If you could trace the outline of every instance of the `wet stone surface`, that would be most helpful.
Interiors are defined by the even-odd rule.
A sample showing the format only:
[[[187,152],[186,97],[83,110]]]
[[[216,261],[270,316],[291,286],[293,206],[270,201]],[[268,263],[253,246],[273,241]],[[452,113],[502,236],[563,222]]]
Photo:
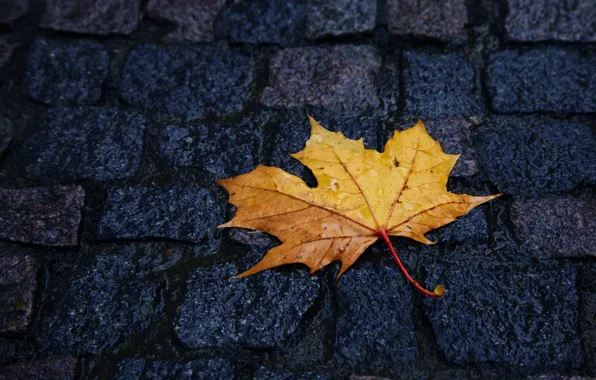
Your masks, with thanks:
[[[234,378],[234,368],[228,361],[221,359],[200,359],[191,361],[186,363],[162,361],[158,361],[143,359],[124,359],[119,364],[114,380],[155,379],[163,379],[167,378],[176,379],[230,379]]]
[[[187,292],[182,300],[174,326],[174,331],[177,337],[184,346],[192,349],[214,347],[226,348],[236,344],[248,348],[264,348],[277,346],[294,332],[304,315],[312,305],[319,292],[320,286],[314,277],[310,277],[304,270],[281,273],[276,271],[267,271],[246,278],[236,279],[230,278],[240,272],[234,264],[223,264],[192,270],[187,285]]]
[[[448,0],[444,1],[428,0],[387,0],[387,22],[391,33],[402,35],[412,35],[418,37],[432,38],[446,41],[453,39],[461,39],[465,38],[465,34],[464,25],[468,22],[467,15],[466,2],[463,0]]]
[[[356,368],[360,372],[403,373],[418,359],[418,351],[414,331],[412,288],[396,266],[362,264],[350,269],[340,278],[337,289],[339,298],[335,345],[339,362],[349,368]]]
[[[261,367],[255,374],[253,380],[330,380],[333,378],[328,375],[320,373],[312,372],[297,374],[292,372],[273,370],[263,367]]]
[[[97,228],[97,237],[102,240],[117,239],[164,238],[200,243],[203,238],[211,237],[216,226],[224,222],[223,218],[225,201],[221,193],[214,190],[192,186],[182,186],[171,188],[130,187],[116,188],[109,188],[102,215]]]
[[[9,145],[11,141],[13,131],[13,127],[11,121],[4,117],[0,116],[0,158]]]
[[[37,328],[36,343],[41,353],[85,355],[98,355],[104,350],[138,333],[160,318],[162,306],[157,297],[160,282],[155,275],[177,263],[183,255],[188,254],[183,248],[167,243],[133,243],[124,245],[113,244],[97,246],[85,254],[72,269],[51,279]]]
[[[380,102],[377,92],[375,77],[381,66],[381,59],[374,47],[365,45],[337,45],[329,47],[314,47],[294,48],[282,50],[274,55],[269,62],[269,82],[262,95],[260,100],[262,104],[269,107],[290,109],[308,107],[331,111],[337,111],[353,114],[358,114],[368,109],[372,109],[379,106]]]
[[[507,0],[509,12],[505,24],[508,38],[518,41],[541,41],[546,40],[596,42],[596,25],[593,21],[596,17],[596,3],[590,0],[581,0],[569,3],[544,0]]]
[[[101,97],[102,84],[108,73],[109,59],[107,52],[100,43],[85,40],[72,43],[65,43],[53,40],[39,39],[32,44],[29,51],[25,79],[25,85],[28,94],[33,100],[51,105],[95,104]]]
[[[554,368],[575,368],[581,364],[581,351],[577,328],[578,312],[578,296],[575,283],[577,271],[571,264],[561,269],[538,271],[531,269],[518,271],[513,268],[500,267],[490,268],[470,267],[457,264],[436,263],[427,266],[427,288],[433,289],[439,282],[448,290],[442,300],[424,299],[425,312],[429,318],[437,337],[437,341],[448,361],[453,363],[498,362],[529,368],[550,366]]]
[[[436,118],[443,118],[455,116],[476,116],[481,115],[485,112],[477,100],[475,95],[476,89],[474,79],[474,70],[471,63],[462,55],[457,53],[441,54],[428,53],[419,51],[404,52],[404,57],[405,107],[405,113],[413,117]]]
[[[114,108],[81,107],[73,108],[62,107],[49,110],[40,121],[41,129],[29,137],[14,156],[8,158],[9,163],[19,169],[28,178],[36,180],[53,182],[85,179],[102,180],[125,178],[134,175],[140,167],[145,125],[145,119],[140,113]]]
[[[169,125],[162,131],[160,146],[160,151],[170,165],[181,167],[192,167],[212,174],[219,179],[246,173],[255,168],[262,160],[263,130],[259,122],[247,121],[233,124],[221,125]]]
[[[478,173],[479,168],[475,158],[475,153],[471,143],[472,125],[469,121],[461,118],[445,118],[447,119],[429,120],[423,121],[428,133],[439,142],[445,153],[452,154],[462,154],[450,175],[456,177],[470,177]],[[403,131],[415,125],[417,120],[411,119],[406,121],[395,123],[388,123],[386,128],[388,133],[387,138],[391,138],[393,134],[393,130]]]
[[[13,43],[1,36],[0,37],[0,69],[6,64],[8,63],[11,57],[14,50],[18,45],[17,43]]]
[[[134,31],[139,21],[140,17],[141,0],[105,0],[101,1],[89,0],[47,0],[44,13],[40,24],[41,27],[60,31],[99,35],[118,34],[129,34]]]
[[[308,3],[306,36],[311,39],[328,36],[337,36],[349,34],[368,32],[374,30],[377,10],[377,5],[376,1],[358,0],[310,0]]]
[[[214,22],[217,15],[223,8],[225,4],[225,0],[204,1],[184,0],[149,0],[147,4],[146,11],[148,16],[154,18],[167,21],[175,25],[177,28],[166,37],[171,40],[188,40],[198,42],[206,42],[213,41],[214,37]]]
[[[431,240],[439,243],[476,242],[488,240],[488,223],[484,207],[481,206],[472,210],[467,214],[454,222],[431,232],[426,235]]]
[[[593,262],[581,266],[581,284],[582,305],[580,317],[580,324],[581,334],[584,344],[585,359],[592,374],[596,371],[596,264]]]
[[[257,0],[253,1],[236,2],[224,11],[222,25],[223,33],[233,42],[238,43],[242,42],[254,44],[265,43],[284,45],[290,45],[300,39],[304,21],[304,5],[302,1],[288,0]]]
[[[29,361],[33,359],[35,355],[34,350],[30,343],[27,341],[27,337],[19,336],[0,336],[0,367],[16,363]]]
[[[25,331],[31,319],[33,304],[33,298],[37,282],[36,277],[38,266],[34,258],[30,256],[17,254],[6,253],[0,250],[0,333],[11,331]]]
[[[78,229],[81,218],[81,210],[85,196],[84,190],[79,186],[47,187],[45,188],[6,189],[0,189],[0,239],[4,239],[19,242],[52,246],[74,246],[78,244]]]
[[[0,24],[13,24],[17,20],[25,15],[29,7],[29,0],[0,0]]]
[[[161,118],[190,120],[203,118],[208,115],[223,116],[240,112],[251,98],[254,88],[254,71],[256,62],[253,56],[237,51],[231,50],[220,44],[195,47],[172,46],[166,47],[149,44],[139,46],[128,55],[119,84],[119,94],[127,102],[154,112]]]
[[[568,191],[583,183],[596,183],[596,141],[588,125],[554,120],[529,117],[524,118],[506,117],[496,117],[487,126],[480,129],[474,138],[474,146],[480,166],[500,192],[508,194],[535,195],[549,192]]]
[[[583,199],[570,196],[553,196],[527,199],[523,198],[515,200],[512,205],[511,214],[512,221],[516,228],[516,236],[538,257],[569,257],[596,256],[596,248],[593,244],[596,240],[596,200],[593,196]]]
[[[29,363],[17,364],[0,368],[0,380],[29,380],[33,379],[38,380],[74,380],[76,377],[76,370],[78,359],[70,356],[58,356],[42,358]]]
[[[315,181],[312,172],[297,160],[291,157],[290,154],[295,153],[303,149],[310,135],[310,126],[308,118],[300,112],[287,114],[279,124],[279,130],[275,137],[271,156],[269,164],[280,168],[292,174],[300,177],[304,179],[310,184]],[[312,115],[324,128],[335,132],[340,131],[347,137],[351,139],[356,139],[363,138],[365,147],[369,149],[379,149],[379,134],[380,126],[377,118],[370,116],[344,117],[321,113],[316,113]]]
[[[592,52],[582,52],[573,48],[567,49],[556,47],[536,47],[529,49],[511,49],[496,53],[491,56],[488,68],[488,89],[491,97],[493,110],[501,113],[546,111],[559,112],[596,112],[596,72],[592,69],[596,64],[596,55]]]

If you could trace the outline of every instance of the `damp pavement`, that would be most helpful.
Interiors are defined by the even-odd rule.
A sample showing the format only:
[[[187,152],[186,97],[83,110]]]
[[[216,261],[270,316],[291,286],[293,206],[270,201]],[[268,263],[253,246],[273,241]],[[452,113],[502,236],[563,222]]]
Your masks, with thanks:
[[[595,1],[457,0],[304,0],[199,1],[131,0],[0,0],[0,379],[435,379],[586,379],[596,377],[596,25]],[[225,192],[214,180],[248,172],[260,163],[278,166],[314,185],[313,174],[287,155],[301,149],[309,134],[308,113],[328,128],[355,139],[363,137],[368,148],[382,149],[388,137],[422,119],[448,153],[462,154],[448,185],[453,192],[504,195],[428,236],[439,243],[428,247],[401,238],[392,241],[413,276],[428,288],[444,283],[448,293],[440,300],[425,298],[404,279],[383,244],[374,244],[337,283],[337,263],[310,276],[303,266],[286,266],[240,280],[229,277],[252,266],[278,241],[264,233],[215,227],[234,215]]]

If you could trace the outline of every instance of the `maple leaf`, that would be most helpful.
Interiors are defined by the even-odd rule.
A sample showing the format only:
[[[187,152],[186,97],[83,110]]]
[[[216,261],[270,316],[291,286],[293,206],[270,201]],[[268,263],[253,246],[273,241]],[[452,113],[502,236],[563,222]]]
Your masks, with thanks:
[[[382,153],[364,147],[363,139],[353,140],[347,138],[340,132],[330,132],[310,117],[311,135],[303,150],[292,155],[313,172],[318,182],[317,188],[311,188],[301,179],[278,168],[260,165],[252,172],[232,178],[216,181],[230,193],[230,202],[238,208],[232,220],[218,227],[240,227],[263,231],[278,237],[282,244],[271,249],[258,264],[235,277],[242,277],[285,264],[300,263],[307,265],[312,273],[336,260],[341,261],[340,277],[370,245],[380,238],[386,242],[395,260],[404,274],[413,285],[425,294],[435,297],[444,295],[444,288],[440,285],[432,292],[425,289],[412,279],[398,257],[388,236],[408,237],[424,244],[435,244],[425,237],[425,233],[452,222],[475,207],[500,195],[478,196],[449,193],[446,188],[448,177],[460,155],[445,154],[439,143],[430,137],[421,121],[411,128],[402,132],[395,131]]]

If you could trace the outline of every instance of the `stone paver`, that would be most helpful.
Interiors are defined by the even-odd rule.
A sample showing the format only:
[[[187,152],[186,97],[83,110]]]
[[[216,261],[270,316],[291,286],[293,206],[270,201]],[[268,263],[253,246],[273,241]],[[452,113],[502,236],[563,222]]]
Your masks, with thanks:
[[[391,33],[402,35],[412,35],[418,37],[432,38],[446,41],[453,39],[461,39],[465,37],[465,33],[464,26],[467,22],[467,13],[466,2],[462,0],[387,0],[387,22]]]
[[[493,54],[490,58],[488,69],[488,88],[492,103],[493,110],[500,113],[551,111],[552,112],[568,112],[579,113],[596,112],[596,72],[592,69],[596,64],[596,54],[577,50],[558,47],[537,47],[528,49],[510,49]]]
[[[563,41],[596,42],[596,2],[589,0],[581,0],[570,2],[563,2],[547,0],[507,0],[508,12],[505,27],[508,38],[517,41],[543,41],[548,40]]]
[[[337,45],[330,47],[309,47],[285,49],[275,54],[269,63],[269,82],[260,99],[262,104],[269,107],[291,109],[295,108],[312,107],[332,111],[342,111],[348,113],[358,113],[379,106],[379,100],[375,80],[375,76],[381,66],[381,58],[372,46]]]
[[[13,241],[34,244],[39,244],[51,246],[74,246],[78,244],[78,229],[81,218],[81,210],[85,196],[84,190],[79,186],[59,186],[46,188],[0,189],[0,239],[7,239]]]
[[[596,141],[588,125],[544,118],[536,118],[496,117],[491,120],[485,128],[481,128],[474,138],[474,146],[477,158],[483,171],[500,192],[508,194],[536,195],[549,192],[568,191],[583,183],[594,183],[596,179]]]
[[[593,261],[581,266],[581,281],[580,283],[582,307],[580,310],[580,326],[587,367],[591,373],[595,373],[596,369],[596,265]]]
[[[6,332],[23,331],[27,328],[31,318],[33,305],[33,298],[37,282],[36,275],[38,267],[37,263],[33,257],[25,255],[13,254],[6,254],[0,251],[0,333]]]
[[[146,7],[147,16],[166,21],[172,23],[176,26],[176,30],[168,35],[168,38],[174,40],[188,40],[198,42],[206,42],[213,41],[214,37],[214,21],[218,14],[223,8],[225,4],[225,0],[200,1],[190,0],[149,0]]]
[[[262,160],[263,131],[259,121],[248,121],[239,123],[224,125],[169,125],[162,131],[160,146],[161,153],[172,166],[197,168],[213,174],[218,178],[224,178],[246,173],[255,168]]]
[[[488,223],[484,207],[480,207],[472,210],[467,214],[454,222],[434,231],[429,232],[427,236],[429,239],[438,243],[476,242],[488,240]]]
[[[392,372],[406,368],[418,359],[418,350],[414,332],[412,289],[410,285],[401,274],[397,266],[364,265],[348,270],[340,279],[338,285],[339,305],[336,332],[336,350],[341,359],[363,370],[377,372],[383,369]]]
[[[248,348],[264,348],[277,346],[294,332],[304,315],[312,305],[320,286],[314,277],[310,277],[305,270],[281,273],[274,271],[266,271],[261,274],[239,279],[230,278],[240,272],[234,264],[225,264],[193,270],[187,283],[187,292],[180,305],[178,315],[174,323],[174,332],[185,347],[193,349],[215,347],[223,348],[238,345]]]
[[[25,85],[28,94],[33,100],[51,105],[90,104],[96,103],[101,97],[102,84],[108,74],[109,58],[107,52],[100,43],[84,40],[73,43],[65,43],[53,40],[41,39],[35,41],[30,48],[25,76]]]
[[[12,24],[19,19],[25,15],[29,7],[29,0],[2,0],[0,3],[0,24]]]
[[[57,356],[55,357],[47,357],[38,359],[32,362],[12,365],[0,369],[0,380],[62,380],[74,380],[76,377],[76,370],[78,359],[70,356]]]
[[[12,124],[10,120],[4,117],[0,116],[0,158],[9,145],[11,141],[13,132],[13,128]]]
[[[306,31],[306,36],[311,39],[328,36],[337,36],[349,34],[369,32],[373,30],[375,26],[377,7],[377,2],[365,0],[309,0],[307,8]]]
[[[301,374],[297,374],[292,372],[285,371],[273,370],[263,367],[260,367],[256,372],[253,380],[330,380],[333,378],[328,375],[322,373],[310,372],[305,373]]]
[[[124,359],[118,365],[117,371],[114,380],[149,379],[159,379],[163,378],[182,379],[230,379],[234,378],[234,368],[228,361],[221,359],[210,359],[212,360],[201,359],[195,360],[185,363],[148,360],[149,359]]]
[[[577,272],[573,265],[560,269],[540,271],[528,270],[516,271],[512,268],[482,268],[438,263],[427,266],[427,287],[431,289],[440,283],[446,287],[446,295],[440,300],[425,298],[425,309],[437,337],[437,341],[448,361],[454,363],[499,362],[522,367],[533,367],[548,366],[565,368],[579,366],[581,362],[581,351],[577,325],[578,315],[578,296],[575,283]]]
[[[114,108],[82,107],[73,108],[62,107],[50,109],[40,121],[42,128],[27,139],[13,157],[8,158],[27,178],[52,182],[89,179],[94,180],[105,180],[126,178],[135,174],[140,167],[142,150],[146,124],[144,116],[137,112]]]
[[[592,198],[580,199],[570,196],[546,196],[541,198],[517,199],[512,203],[511,216],[517,236],[537,257],[569,257],[596,256],[596,248],[593,244],[596,240],[596,199]]]
[[[223,26],[224,34],[229,37],[231,42],[256,44],[263,43],[285,45],[289,45],[299,40],[301,36],[301,27],[303,29],[305,8],[303,1],[289,0],[257,0],[253,1],[237,2],[223,12]]]
[[[208,189],[192,186],[182,186],[169,188],[131,187],[115,188],[108,188],[107,197],[97,231],[98,238],[103,240],[118,239],[164,238],[200,243],[203,238],[212,236],[215,227],[224,222],[223,209],[225,202],[221,194]]]
[[[121,34],[130,34],[135,30],[140,18],[141,0],[105,0],[101,1],[89,0],[47,0],[45,6],[45,12],[42,17],[40,27],[61,31],[98,35]]]
[[[11,57],[14,50],[19,44],[17,43],[11,42],[6,38],[2,36],[0,36],[0,69],[6,64],[8,63]]]
[[[428,53],[420,51],[408,51],[403,53],[405,65],[403,74],[405,85],[405,113],[416,118],[443,118],[457,116],[481,116],[484,112],[475,95],[474,70],[471,63],[462,55],[456,53],[440,54]]]
[[[40,352],[53,354],[98,355],[104,350],[147,328],[151,322],[160,319],[163,306],[158,301],[158,283],[155,279],[155,275],[177,263],[183,255],[191,254],[182,248],[168,243],[137,243],[122,245],[113,244],[97,246],[85,255],[74,268],[52,279],[41,312],[37,328],[36,343]]]
[[[119,93],[127,102],[156,113],[166,119],[180,118],[187,120],[199,119],[209,115],[224,116],[242,111],[252,95],[254,88],[254,80],[255,58],[250,55],[226,48],[222,45],[202,45],[197,48],[177,46],[166,47],[149,44],[137,47],[128,55],[119,84]]]

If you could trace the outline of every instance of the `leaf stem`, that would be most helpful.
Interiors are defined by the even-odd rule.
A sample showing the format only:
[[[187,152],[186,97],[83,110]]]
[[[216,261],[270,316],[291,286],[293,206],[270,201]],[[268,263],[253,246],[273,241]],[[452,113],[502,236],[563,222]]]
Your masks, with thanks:
[[[391,253],[399,267],[402,272],[408,280],[415,287],[420,291],[426,295],[432,297],[436,298],[444,296],[444,288],[442,285],[438,285],[433,292],[425,289],[416,281],[412,278],[408,272],[399,258],[385,230],[380,229],[377,232],[384,240],[389,248]]]

